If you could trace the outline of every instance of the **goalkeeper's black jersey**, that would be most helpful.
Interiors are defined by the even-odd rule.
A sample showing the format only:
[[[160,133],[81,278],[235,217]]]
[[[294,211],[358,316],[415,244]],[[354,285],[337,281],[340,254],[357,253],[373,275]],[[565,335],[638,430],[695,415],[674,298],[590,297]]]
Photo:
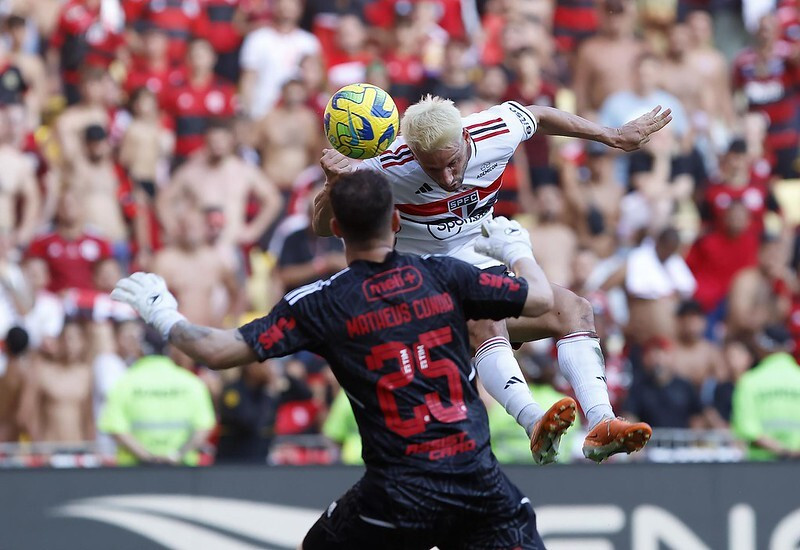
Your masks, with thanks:
[[[487,414],[476,389],[475,371],[471,364],[466,319],[519,317],[529,288],[525,280],[483,271],[451,257],[402,255],[393,251],[382,264],[359,260],[329,279],[301,287],[287,294],[268,315],[238,329],[261,360],[307,349],[325,357],[351,402],[363,442],[363,457],[368,469],[392,474],[418,473],[465,474],[496,467],[490,450]]]

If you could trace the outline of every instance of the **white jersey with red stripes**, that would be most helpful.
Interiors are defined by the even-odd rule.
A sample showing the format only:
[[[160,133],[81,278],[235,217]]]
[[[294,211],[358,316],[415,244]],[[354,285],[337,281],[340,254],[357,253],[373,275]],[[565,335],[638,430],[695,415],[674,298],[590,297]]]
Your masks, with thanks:
[[[523,105],[510,101],[463,118],[463,126],[469,131],[471,152],[462,185],[456,192],[447,192],[440,187],[424,172],[400,135],[393,144],[392,149],[377,157],[363,162],[359,167],[379,171],[386,175],[392,185],[396,205],[401,217],[401,229],[397,236],[396,249],[402,253],[435,254],[453,256],[479,267],[498,265],[497,261],[474,252],[473,241],[480,233],[481,224],[491,217],[506,166],[520,142],[531,137],[538,127],[535,118]]]

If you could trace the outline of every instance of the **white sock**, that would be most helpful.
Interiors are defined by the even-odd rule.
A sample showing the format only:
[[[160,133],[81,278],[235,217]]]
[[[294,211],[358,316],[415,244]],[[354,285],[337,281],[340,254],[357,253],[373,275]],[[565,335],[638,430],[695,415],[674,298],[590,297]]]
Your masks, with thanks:
[[[605,375],[605,364],[598,337],[593,332],[574,332],[557,341],[558,361],[561,372],[571,385],[586,416],[590,430],[606,417],[615,417],[610,403]]]
[[[478,349],[475,358],[475,366],[481,381],[487,391],[526,431],[530,435],[536,422],[541,418],[544,412],[539,404],[534,401],[520,368],[515,358],[509,342],[506,338],[498,336],[485,341]]]

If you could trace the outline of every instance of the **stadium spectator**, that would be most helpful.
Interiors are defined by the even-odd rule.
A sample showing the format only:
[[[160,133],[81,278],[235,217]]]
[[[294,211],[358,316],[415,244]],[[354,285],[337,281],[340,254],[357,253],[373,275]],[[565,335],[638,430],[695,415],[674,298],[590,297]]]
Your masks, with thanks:
[[[32,292],[23,272],[14,256],[11,236],[9,231],[0,229],[0,334],[4,334],[15,325],[19,324],[22,318],[32,307],[33,299]]]
[[[200,460],[198,450],[204,445],[215,422],[213,405],[206,386],[196,376],[174,364],[169,358],[155,355],[142,358],[132,364],[111,390],[98,425],[101,430],[111,435],[117,443],[117,464],[123,466],[158,464],[197,466]]]
[[[741,138],[735,138],[730,143],[720,162],[720,171],[718,177],[712,179],[705,191],[704,201],[701,206],[701,210],[712,226],[718,229],[723,227],[724,214],[733,202],[740,202],[750,211],[750,222],[746,232],[755,235],[760,235],[764,229],[764,218],[767,211],[778,212],[780,207],[770,188],[770,170],[763,162],[757,161],[753,162],[748,154],[746,141]]]
[[[800,366],[789,353],[792,338],[782,325],[767,327],[758,339],[764,355],[755,367],[741,376],[733,393],[733,406],[731,424],[734,431],[748,446],[748,458],[752,460],[791,459],[800,459]]]
[[[22,77],[20,84],[24,83],[26,87],[25,100],[26,114],[29,119],[27,130],[34,130],[39,126],[42,112],[48,97],[48,84],[45,64],[41,56],[26,50],[26,39],[28,35],[28,24],[25,18],[12,13],[8,17],[5,23],[10,50],[9,57],[11,64],[19,69]]]
[[[637,199],[643,211],[639,213],[648,220],[647,229],[650,234],[656,233],[673,223],[673,217],[679,206],[690,199],[694,191],[694,180],[689,172],[688,159],[680,151],[680,145],[675,137],[671,127],[667,127],[656,135],[640,150],[630,154],[628,158],[628,179],[630,186],[634,191],[626,197],[626,201]]]
[[[324,110],[330,98],[330,95],[336,90],[330,90],[327,81],[327,76],[322,58],[318,55],[307,55],[300,60],[297,77],[303,82],[306,88],[308,96],[308,104],[318,115],[321,121],[324,114]]]
[[[130,97],[132,119],[122,138],[119,151],[119,163],[125,170],[131,181],[130,198],[133,207],[133,233],[138,265],[145,265],[150,258],[152,252],[160,243],[159,229],[155,209],[155,200],[158,189],[166,184],[169,162],[174,145],[174,136],[164,125],[158,107],[156,95],[147,88],[137,88]]]
[[[577,239],[575,233],[566,222],[565,213],[565,203],[563,193],[555,182],[540,184],[534,191],[536,222],[530,229],[532,241],[537,243],[537,259],[548,278],[552,283],[568,287],[572,283],[571,266],[577,248]]]
[[[69,288],[94,289],[93,267],[96,262],[112,257],[112,246],[108,241],[92,232],[84,222],[84,206],[75,189],[65,188],[59,198],[54,227],[52,231],[34,239],[27,251],[28,257],[43,260],[49,269],[49,281],[48,290],[56,293]]]
[[[457,104],[474,98],[475,88],[469,74],[468,43],[452,39],[448,42],[444,50],[441,72],[435,77],[425,84],[426,91],[436,96],[449,98]]]
[[[362,450],[362,443],[352,406],[344,390],[339,390],[331,405],[322,428],[322,433],[332,441],[339,446],[339,459],[342,463],[350,465],[363,465]]]
[[[705,106],[703,102],[703,89],[704,81],[702,75],[696,66],[691,64],[689,60],[689,55],[691,40],[691,32],[687,23],[675,23],[668,28],[666,50],[659,66],[659,84],[662,89],[676,98],[684,108],[691,127],[696,135],[703,135],[708,128],[709,115],[705,110]]]
[[[189,46],[187,62],[187,76],[184,83],[170,90],[165,101],[164,109],[173,119],[176,137],[174,166],[179,166],[193,153],[202,147],[210,123],[213,118],[231,117],[236,110],[235,95],[235,88],[230,84],[217,78],[213,71],[216,60],[215,52],[206,40],[194,39]]]
[[[133,56],[127,72],[124,88],[128,95],[132,96],[137,89],[144,87],[157,96],[161,105],[165,104],[171,89],[183,83],[186,77],[184,65],[185,61],[182,57],[179,64],[173,64],[168,55],[168,35],[163,29],[149,25],[142,33],[142,45],[140,55]]]
[[[599,107],[598,122],[606,126],[617,127],[623,124],[633,116],[637,116],[647,112],[655,105],[660,105],[662,109],[671,109],[673,118],[670,128],[679,144],[679,151],[684,152],[689,134],[689,123],[684,109],[678,99],[659,88],[659,60],[655,55],[645,52],[634,58],[632,65],[631,83],[630,87],[621,89],[608,95]],[[621,154],[617,159],[617,176],[622,183],[628,183],[628,173],[629,157]]]
[[[84,222],[112,244],[114,256],[124,263],[128,262],[129,256],[128,229],[120,201],[122,187],[131,187],[123,168],[115,163],[106,131],[101,125],[91,125],[85,128],[83,139],[84,153],[73,161],[67,184],[81,199],[84,216]]]
[[[30,354],[28,350],[29,341],[27,332],[23,328],[15,326],[7,331],[0,347],[0,443],[18,441],[21,431],[18,419],[18,415],[25,376],[30,363]]]
[[[750,349],[741,342],[734,339],[727,339],[723,345],[722,351],[724,358],[723,365],[725,370],[713,378],[706,379],[701,395],[705,409],[704,415],[710,427],[728,429],[731,418],[733,403],[733,395],[736,386],[744,373],[752,367],[754,362],[754,357]]]
[[[768,14],[761,17],[755,37],[755,45],[739,53],[734,62],[734,89],[741,92],[746,98],[748,109],[752,112],[759,112],[766,116],[769,122],[768,133],[765,144],[767,155],[776,173],[784,178],[797,177],[799,172],[796,166],[798,141],[797,116],[797,94],[795,90],[795,75],[798,70],[789,44],[779,39],[779,31],[777,21],[773,14]]]
[[[692,10],[686,17],[686,22],[689,27],[690,47],[687,56],[689,65],[693,66],[697,75],[701,76],[702,109],[709,115],[709,131],[714,142],[718,147],[728,139],[727,133],[733,129],[736,122],[730,78],[730,71],[726,57],[714,46],[714,33],[712,17],[708,12],[701,10]]]
[[[234,319],[241,311],[241,290],[228,262],[221,260],[219,251],[207,244],[204,224],[205,218],[198,209],[190,209],[179,215],[174,241],[157,252],[153,259],[152,268],[163,276],[172,292],[182,300],[183,313],[190,319],[212,326],[221,327],[224,319],[228,314]],[[224,287],[226,294],[222,308],[214,299],[218,287]]]
[[[81,69],[80,78],[80,99],[72,104],[56,119],[55,130],[60,150],[60,160],[68,171],[72,164],[85,154],[83,144],[86,128],[92,125],[99,125],[108,131],[111,123],[111,118],[105,103],[106,81],[109,77],[103,68],[89,66]]]
[[[731,283],[728,299],[726,324],[728,334],[751,344],[754,338],[764,327],[779,324],[787,318],[791,307],[791,296],[797,288],[796,275],[790,271],[786,261],[784,244],[777,238],[766,232],[762,238],[758,253],[758,261],[757,265],[743,269],[736,274]]]
[[[201,9],[205,12],[201,18],[202,23],[206,26],[199,31],[199,35],[209,41],[217,55],[215,73],[235,85],[239,83],[240,75],[239,55],[243,37],[243,24],[244,14],[241,10],[241,0],[207,0],[201,4]]]
[[[679,234],[674,228],[668,227],[661,232],[656,239],[646,238],[640,246],[630,252],[627,261],[625,280],[625,286],[629,299],[630,316],[628,333],[631,341],[643,344],[656,337],[670,339],[674,338],[676,326],[674,314],[677,303],[681,300],[692,296],[696,287],[696,281],[683,259],[678,253],[680,242]]]
[[[29,244],[35,232],[41,224],[41,193],[36,181],[33,163],[14,141],[14,130],[8,107],[0,109],[0,161],[3,167],[3,177],[0,186],[0,232],[5,232],[11,240],[11,246],[25,247]]]
[[[28,334],[30,341],[30,347],[35,350],[39,348],[44,340],[57,338],[63,328],[64,312],[63,303],[59,296],[48,290],[50,279],[49,269],[46,262],[40,258],[29,257],[23,261],[22,267],[26,283],[30,288],[32,303],[31,307],[24,317],[23,325]]]
[[[566,218],[574,230],[579,244],[590,249],[601,258],[606,258],[614,254],[617,248],[617,230],[621,213],[620,208],[624,192],[622,185],[615,178],[612,158],[604,147],[589,147],[586,152],[585,170],[576,164],[577,159],[572,158],[566,147],[558,151],[558,174],[567,209]]]
[[[591,37],[597,32],[599,7],[597,0],[556,0],[553,16],[553,35],[557,48],[560,53],[568,55],[576,51],[582,41]]]
[[[302,81],[293,79],[286,82],[282,88],[280,101],[266,116],[257,123],[257,142],[262,164],[262,168],[267,177],[276,184],[285,195],[289,193],[297,177],[303,170],[314,163],[322,148],[322,137],[319,117],[308,105],[308,93]]]
[[[43,346],[33,358],[25,380],[19,413],[19,418],[25,431],[33,441],[61,443],[81,443],[93,440],[95,433],[92,409],[92,371],[88,359],[89,347],[85,327],[75,319],[66,318],[57,342]]]
[[[506,95],[508,87],[508,78],[504,69],[499,65],[488,66],[483,68],[477,83],[475,96],[469,101],[462,102],[459,106],[461,112],[465,115],[479,112],[489,108],[502,102]]]
[[[167,51],[170,63],[175,64],[181,63],[186,56],[189,43],[193,38],[201,37],[208,27],[203,3],[198,0],[175,0],[167,2],[162,2],[158,0],[128,0],[123,3],[126,25],[135,32],[128,33],[128,37],[134,50],[138,50],[139,42],[137,34],[150,27],[158,28],[169,38]]]
[[[525,105],[555,106],[557,86],[543,75],[539,54],[532,47],[518,49],[512,56],[513,63],[514,79],[510,84],[506,92],[505,100],[513,100]],[[530,174],[531,183],[535,186],[553,179],[553,169],[550,164],[551,151],[550,146],[551,140],[548,135],[537,133],[522,144]]]
[[[114,386],[124,374],[128,367],[144,355],[144,325],[137,319],[130,319],[119,322],[114,325],[114,344],[113,349],[96,354],[92,362],[93,384],[92,392],[93,412],[95,421],[101,418],[109,394]],[[98,429],[96,433],[96,440],[100,454],[107,458],[113,458],[116,454],[116,446],[112,438]]]
[[[367,66],[374,57],[367,47],[367,34],[361,19],[355,15],[344,15],[338,18],[334,44],[330,50],[324,52],[326,57],[326,63],[328,67],[328,80],[333,87],[337,88],[355,82],[360,82],[365,80]]]
[[[676,338],[673,353],[676,374],[692,383],[696,391],[702,392],[704,383],[708,380],[720,380],[724,378],[727,370],[722,352],[718,347],[704,338],[707,331],[707,322],[701,305],[693,300],[688,300],[680,303],[676,312]]]
[[[57,65],[60,69],[64,93],[68,103],[72,106],[84,98],[84,90],[78,88],[81,81],[80,72],[92,67],[105,72],[120,53],[124,45],[124,38],[123,34],[125,18],[119,2],[103,2],[99,0],[71,0],[61,6],[57,27],[50,41],[50,49],[49,54],[52,65]]]
[[[216,464],[233,463],[266,463],[274,435],[277,410],[280,403],[280,383],[283,378],[276,376],[272,362],[247,364],[242,367],[238,379],[224,386],[219,406],[219,438],[215,460]]]
[[[318,279],[326,279],[346,267],[346,263],[341,242],[337,239],[330,239],[317,236],[314,232],[311,223],[310,217],[305,217],[302,226],[299,221],[295,230],[287,235],[280,246],[276,251],[277,259],[276,273],[286,292],[312,282]]]
[[[161,190],[158,197],[159,219],[167,235],[173,235],[176,217],[187,204],[205,211],[216,208],[221,213],[224,221],[224,228],[219,236],[219,243],[226,246],[250,245],[258,240],[275,220],[282,207],[281,197],[274,184],[258,169],[234,155],[234,138],[230,127],[225,121],[214,121],[205,134],[205,149],[179,169],[168,186]],[[251,196],[256,202],[257,214],[249,220],[249,206]]]
[[[689,381],[677,375],[675,368],[675,358],[672,342],[662,337],[655,337],[644,344],[640,374],[636,376],[628,394],[628,398],[623,408],[627,417],[635,418],[650,424],[655,428],[702,428],[704,424],[701,404],[698,393]]]
[[[252,117],[258,118],[266,114],[278,102],[281,86],[292,77],[304,56],[320,55],[320,46],[317,38],[297,26],[302,13],[302,4],[294,0],[276,0],[272,6],[272,25],[258,28],[250,32],[246,37],[242,46],[240,61],[242,72],[240,83],[243,109]]]
[[[698,283],[694,297],[712,317],[712,325],[724,315],[724,306],[723,301],[727,295],[734,276],[742,269],[756,264],[757,260],[759,241],[758,236],[745,233],[750,224],[750,214],[746,206],[739,201],[733,201],[723,214],[723,229],[714,229],[694,242],[687,255],[686,261]]]
[[[383,57],[386,63],[388,75],[391,84],[388,91],[394,100],[398,109],[401,113],[420,96],[420,87],[424,80],[424,68],[421,57],[420,34],[409,17],[397,19],[392,30],[390,45]]]
[[[630,0],[601,0],[600,5],[600,19],[598,33],[582,42],[576,56],[573,78],[577,114],[590,118],[592,113],[598,111],[606,100],[614,93],[633,89],[636,61],[640,56],[644,46],[634,34],[635,17],[634,12],[634,3]],[[629,109],[627,116],[635,115],[634,109]]]

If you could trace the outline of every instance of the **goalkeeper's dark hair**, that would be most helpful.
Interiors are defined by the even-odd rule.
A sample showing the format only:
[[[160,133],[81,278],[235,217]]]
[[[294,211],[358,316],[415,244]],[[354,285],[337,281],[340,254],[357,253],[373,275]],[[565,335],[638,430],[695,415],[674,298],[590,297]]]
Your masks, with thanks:
[[[340,176],[329,193],[332,211],[343,237],[348,241],[361,242],[383,237],[391,230],[391,221],[394,208],[394,200],[390,185],[384,174],[371,170],[359,170],[354,172]]]

